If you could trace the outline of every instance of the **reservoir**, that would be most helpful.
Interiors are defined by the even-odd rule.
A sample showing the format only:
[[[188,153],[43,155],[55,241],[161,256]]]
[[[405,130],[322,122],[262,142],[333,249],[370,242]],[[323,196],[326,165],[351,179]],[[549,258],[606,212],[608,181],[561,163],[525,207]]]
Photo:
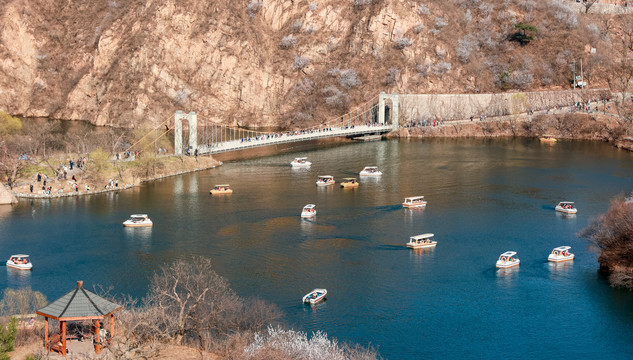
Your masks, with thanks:
[[[29,286],[53,300],[75,287],[76,280],[82,280],[90,289],[94,283],[114,287],[114,292],[141,297],[146,293],[150,277],[160,265],[199,254],[211,258],[216,272],[227,279],[240,296],[261,298],[281,307],[285,325],[309,333],[320,330],[341,341],[375,346],[383,357],[391,359],[516,357],[521,358],[570,357],[591,358],[625,358],[633,352],[633,292],[611,288],[605,278],[598,274],[597,251],[577,235],[591,220],[608,209],[610,199],[619,194],[630,194],[633,189],[633,155],[600,142],[560,142],[551,146],[529,139],[428,139],[335,144],[314,144],[309,147],[285,147],[272,154],[227,161],[216,169],[158,180],[130,190],[94,196],[40,201],[21,200],[17,206],[0,208],[0,253],[5,259],[16,253],[31,254],[33,272],[2,271],[0,288]],[[337,184],[342,178],[357,177],[362,167],[376,165],[384,174],[378,178],[361,178],[359,189],[342,189]],[[434,232],[437,248],[417,252],[404,246],[410,236]],[[553,247],[568,245],[576,256],[575,261],[553,265],[546,260]],[[313,307],[301,304],[301,297],[317,286],[328,289],[328,301]],[[153,228],[125,228],[120,224],[134,213],[147,213],[154,223]],[[508,270],[497,270],[494,263],[504,251],[516,251],[521,266]],[[429,204],[422,210],[402,209],[404,197],[424,195]],[[574,200],[579,214],[569,217],[554,211],[556,203]],[[234,191],[231,195],[211,196],[208,191],[216,184],[230,184]],[[289,163],[298,156],[307,156],[313,165],[307,169],[291,169]],[[318,212],[313,220],[300,219],[301,208],[313,202]],[[315,187],[318,175],[333,175],[336,186]]]

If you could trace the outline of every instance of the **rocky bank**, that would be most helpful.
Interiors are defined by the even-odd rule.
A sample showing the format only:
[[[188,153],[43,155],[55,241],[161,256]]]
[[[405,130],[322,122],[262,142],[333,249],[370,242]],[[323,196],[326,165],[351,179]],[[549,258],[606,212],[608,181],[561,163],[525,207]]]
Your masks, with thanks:
[[[626,135],[633,133],[633,127],[630,123],[621,121],[617,117],[605,114],[571,113],[559,110],[548,113],[536,113],[532,115],[523,114],[490,118],[484,121],[478,119],[446,122],[435,126],[428,126],[403,128],[389,134],[389,138],[419,138],[442,137],[531,137],[535,138],[547,134],[553,135],[556,139],[606,141],[619,148],[633,151],[633,138]]]

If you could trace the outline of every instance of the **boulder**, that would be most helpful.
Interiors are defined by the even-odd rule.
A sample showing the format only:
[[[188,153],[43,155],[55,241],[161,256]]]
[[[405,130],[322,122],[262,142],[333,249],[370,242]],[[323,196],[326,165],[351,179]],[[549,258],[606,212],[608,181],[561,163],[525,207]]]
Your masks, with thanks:
[[[12,194],[10,190],[7,189],[4,185],[0,185],[0,205],[12,204],[17,203],[17,198]]]

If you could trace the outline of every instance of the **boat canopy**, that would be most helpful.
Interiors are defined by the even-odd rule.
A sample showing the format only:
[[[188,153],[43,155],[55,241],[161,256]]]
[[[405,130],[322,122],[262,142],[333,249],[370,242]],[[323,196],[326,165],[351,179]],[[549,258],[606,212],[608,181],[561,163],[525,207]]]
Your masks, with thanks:
[[[146,214],[134,214],[129,217],[133,218],[146,218],[149,216]]]
[[[22,254],[18,254],[16,255],[11,255],[11,258],[28,258],[29,256],[30,255]]]
[[[551,134],[543,134],[542,137],[545,138],[552,138],[555,136]]]
[[[294,159],[296,160],[294,161],[300,161],[309,159],[306,157],[298,157]]]
[[[304,206],[304,210],[308,209],[312,209],[316,207],[315,206],[314,204],[306,204],[308,205]]]
[[[407,197],[405,198],[405,202],[413,202],[417,200],[420,200],[424,198],[424,196],[416,196],[414,197]]]
[[[367,166],[362,170],[377,170],[377,166]]]
[[[225,187],[230,187],[230,185],[228,184],[223,184],[219,185],[215,185],[214,187],[216,188]]]
[[[317,177],[320,179],[329,179],[333,178],[333,176],[329,175],[321,175]]]
[[[574,203],[575,202],[567,201],[561,201],[560,203],[559,201],[559,205],[567,204],[568,205],[573,205]]]
[[[356,181],[356,178],[345,178],[342,180],[349,181]]]
[[[427,234],[423,234],[414,236],[411,237],[412,240],[416,240],[430,238],[434,237],[434,234],[432,233],[425,233]]]
[[[511,257],[517,254],[515,251],[507,251],[500,255],[500,257]]]
[[[561,252],[571,249],[571,247],[569,246],[559,246],[561,247],[557,247],[553,249],[553,251],[557,251]]]

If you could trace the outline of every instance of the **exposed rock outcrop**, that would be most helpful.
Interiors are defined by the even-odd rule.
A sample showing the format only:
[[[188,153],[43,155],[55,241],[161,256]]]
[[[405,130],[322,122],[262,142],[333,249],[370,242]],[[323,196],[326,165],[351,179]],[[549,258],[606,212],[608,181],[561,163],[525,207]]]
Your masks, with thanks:
[[[7,205],[17,203],[17,199],[16,198],[4,185],[0,184],[0,205]]]
[[[197,111],[199,119],[237,125],[304,125],[342,114],[348,107],[371,99],[380,91],[405,93],[454,92],[493,92],[510,89],[532,89],[546,87],[569,87],[568,60],[576,54],[585,54],[587,49],[598,48],[596,58],[585,61],[585,71],[595,88],[607,64],[600,56],[621,42],[611,40],[620,24],[616,18],[603,35],[592,34],[591,18],[581,18],[564,3],[490,1],[473,8],[466,2],[429,1],[426,5],[410,0],[341,1],[335,0],[269,0],[259,3],[255,1],[95,0],[61,2],[44,0],[3,0],[0,9],[0,108],[14,115],[35,116],[88,121],[94,124],[134,127],[144,124],[157,124],[172,116],[176,110]],[[520,46],[508,40],[514,24],[524,17],[539,19],[539,27],[544,29],[529,46]],[[285,37],[290,37],[283,47],[280,41]]]

